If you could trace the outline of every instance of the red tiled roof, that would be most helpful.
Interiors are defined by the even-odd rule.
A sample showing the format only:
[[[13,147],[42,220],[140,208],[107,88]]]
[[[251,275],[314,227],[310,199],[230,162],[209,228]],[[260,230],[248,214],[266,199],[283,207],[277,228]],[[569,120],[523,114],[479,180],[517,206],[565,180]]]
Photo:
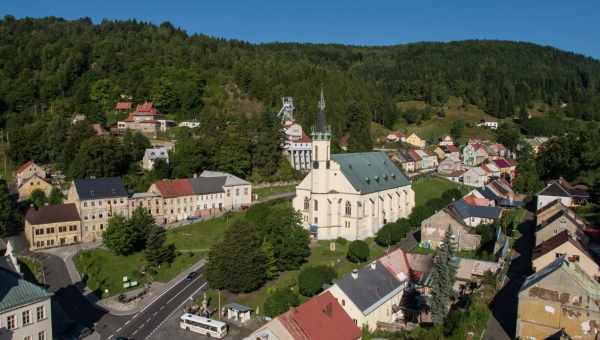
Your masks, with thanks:
[[[408,152],[412,158],[416,161],[418,161],[422,160],[422,157],[413,149],[409,150]]]
[[[450,153],[457,152],[459,151],[457,147],[453,145],[446,145],[442,147],[446,153]]]
[[[146,103],[137,106],[134,115],[141,115],[145,116],[150,115],[160,115],[160,112],[154,107],[153,102],[144,102]]]
[[[312,141],[312,140],[303,130],[302,132],[302,136],[300,140],[297,142],[304,143],[311,143]]]
[[[116,110],[127,110],[131,109],[132,105],[132,103],[130,102],[118,102],[115,107]]]
[[[477,197],[471,194],[463,198],[464,201],[468,204],[474,206],[492,206],[491,201],[486,199]]]
[[[513,165],[505,159],[501,158],[500,159],[496,159],[492,161],[495,163],[496,167],[497,166],[500,168],[508,168],[513,167]]]
[[[340,139],[339,144],[341,146],[348,146],[348,143],[349,135],[347,134],[345,135]]]
[[[155,182],[154,184],[164,198],[170,198],[184,196],[189,196],[193,195],[193,191],[191,183],[188,179],[177,179],[173,180],[163,180]]]
[[[16,173],[18,174],[22,172],[27,169],[30,165],[34,164],[34,162],[33,160],[29,160],[21,165],[17,168]]]
[[[355,340],[360,338],[362,334],[361,330],[357,327],[349,316],[345,312],[331,293],[327,291],[320,295],[314,297],[298,307],[291,309],[279,317],[280,320],[296,340],[300,339],[321,340]]]

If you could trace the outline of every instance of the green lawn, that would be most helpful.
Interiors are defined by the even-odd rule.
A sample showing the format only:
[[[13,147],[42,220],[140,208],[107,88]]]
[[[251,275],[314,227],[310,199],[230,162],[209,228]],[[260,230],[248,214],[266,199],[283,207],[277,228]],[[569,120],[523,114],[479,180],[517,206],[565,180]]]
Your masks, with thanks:
[[[221,303],[222,305],[228,302],[236,302],[251,307],[256,310],[258,306],[262,312],[264,302],[268,296],[275,290],[282,288],[288,288],[298,292],[297,281],[299,270],[282,272],[278,278],[269,282],[257,291],[246,294],[221,294]],[[349,241],[344,244],[335,243],[336,247],[334,253],[330,249],[330,245],[331,241],[319,241],[316,245],[311,248],[311,254],[308,260],[303,266],[328,265],[333,266],[340,277],[351,272],[355,268],[360,268],[366,265],[366,263],[356,264],[349,262],[346,257]],[[380,247],[371,239],[367,240],[370,247],[370,257],[369,261],[381,257],[384,252],[384,248]],[[217,308],[217,292],[210,290],[206,293],[211,302],[211,307]],[[307,300],[303,296],[301,300]],[[203,299],[200,296],[199,302]]]
[[[499,120],[487,114],[476,106],[468,105],[463,106],[460,99],[454,98],[450,98],[447,105],[447,109],[445,110],[446,116],[442,118],[438,117],[434,113],[432,118],[419,124],[407,124],[402,118],[394,125],[394,129],[408,134],[414,132],[426,140],[436,140],[444,135],[448,134],[454,121],[461,119],[467,123],[477,124],[481,119],[492,120]],[[464,129],[464,140],[471,137],[494,140],[495,136],[492,130],[474,127]],[[410,109],[422,109],[427,106],[424,102],[418,101],[408,101],[397,103],[398,108],[405,110]]]
[[[253,193],[257,195],[259,200],[260,199],[277,194],[288,192],[294,192],[295,190],[296,185],[287,185],[285,186],[281,186],[253,189]]]
[[[19,256],[18,259],[21,271],[25,279],[31,282],[38,284],[44,284],[44,280],[43,267],[40,261],[30,257],[26,256]]]
[[[132,280],[137,280],[140,284],[153,279],[162,282],[166,282],[195,263],[206,254],[211,245],[219,241],[222,237],[225,230],[232,222],[241,217],[243,213],[233,213],[226,216],[192,224],[167,231],[167,242],[176,245],[177,255],[175,261],[171,264],[163,264],[155,275],[147,278],[143,273],[145,262],[142,252],[126,256],[118,256],[105,249],[96,249],[80,252],[74,259],[78,270],[87,280],[87,286],[101,296],[110,296],[126,291],[122,286],[122,277],[127,276]],[[106,288],[109,292],[105,293]]]
[[[445,191],[452,189],[459,189],[464,194],[466,194],[472,190],[470,187],[438,177],[425,177],[427,178],[416,179],[413,183],[412,187],[415,193],[415,206],[421,206],[430,200],[436,198],[440,198]]]

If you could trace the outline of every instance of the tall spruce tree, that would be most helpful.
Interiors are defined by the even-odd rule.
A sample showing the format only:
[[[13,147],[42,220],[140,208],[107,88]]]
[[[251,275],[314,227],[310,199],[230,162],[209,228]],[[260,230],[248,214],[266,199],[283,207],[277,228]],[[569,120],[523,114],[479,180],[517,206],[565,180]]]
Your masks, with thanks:
[[[432,299],[431,306],[433,323],[442,324],[448,312],[453,295],[453,286],[455,281],[455,277],[457,269],[452,260],[454,256],[455,246],[452,236],[452,230],[450,226],[445,233],[442,243],[436,251],[434,257],[434,264],[432,274]]]
[[[150,227],[146,241],[146,247],[144,251],[144,256],[149,265],[156,267],[160,265],[161,263],[170,262],[175,258],[175,249],[173,245],[165,245],[166,237],[165,230],[161,227],[155,224]]]

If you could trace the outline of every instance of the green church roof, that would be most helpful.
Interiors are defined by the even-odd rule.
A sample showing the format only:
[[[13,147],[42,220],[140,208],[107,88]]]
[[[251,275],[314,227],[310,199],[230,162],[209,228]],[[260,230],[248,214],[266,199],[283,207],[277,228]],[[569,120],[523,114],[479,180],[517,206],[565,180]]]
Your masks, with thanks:
[[[49,298],[51,294],[41,287],[25,280],[15,273],[4,269],[0,269],[0,313],[16,308]]]
[[[340,165],[342,173],[350,182],[354,188],[362,194],[366,194],[391,189],[409,185],[411,183],[407,178],[389,158],[384,152],[363,152],[361,153],[355,153],[335,154],[331,156],[334,161]]]

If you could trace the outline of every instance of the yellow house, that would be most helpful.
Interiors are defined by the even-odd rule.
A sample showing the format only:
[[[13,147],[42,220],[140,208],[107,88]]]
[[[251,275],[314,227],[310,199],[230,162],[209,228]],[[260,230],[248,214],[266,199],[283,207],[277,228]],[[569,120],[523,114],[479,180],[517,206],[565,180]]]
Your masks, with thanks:
[[[417,135],[414,133],[413,133],[408,137],[406,139],[406,143],[410,144],[419,148],[424,148],[426,144],[426,141],[422,139]]]
[[[25,217],[25,236],[29,244],[31,250],[55,247],[81,242],[82,236],[80,215],[75,204],[69,203],[70,204],[50,205],[37,208],[30,208]]]
[[[16,171],[16,179],[18,188],[24,181],[24,180],[36,175],[42,178],[45,178],[47,174],[41,167],[34,162],[35,161],[30,160],[18,167]]]
[[[532,264],[534,271],[539,271],[551,263],[557,258],[565,254],[569,260],[578,264],[581,269],[591,277],[596,279],[600,279],[600,264],[590,255],[581,242],[570,237],[567,230],[564,230],[553,237],[543,242],[534,249],[532,259]]]
[[[35,190],[40,190],[44,192],[48,197],[54,187],[47,181],[45,179],[34,173],[32,176],[22,181],[18,188],[19,198],[20,200],[24,200],[30,197],[32,192]]]

